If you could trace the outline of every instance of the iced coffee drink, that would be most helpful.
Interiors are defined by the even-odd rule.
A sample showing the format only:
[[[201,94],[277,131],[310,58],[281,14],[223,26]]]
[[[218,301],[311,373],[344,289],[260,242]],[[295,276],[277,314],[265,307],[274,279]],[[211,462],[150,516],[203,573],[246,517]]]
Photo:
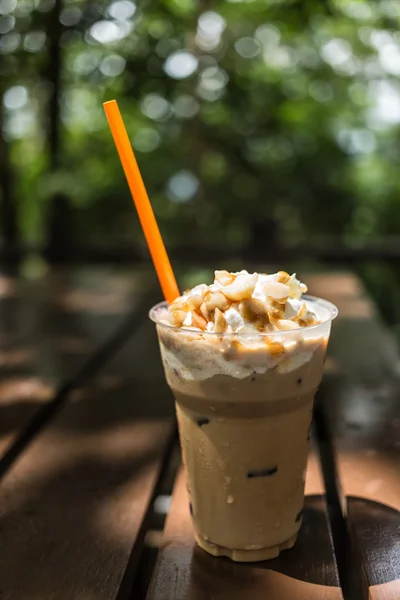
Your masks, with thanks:
[[[276,557],[281,551],[294,545],[302,519],[305,471],[309,446],[309,430],[312,416],[313,398],[321,379],[331,322],[338,312],[333,305],[323,300],[303,295],[308,289],[294,276],[282,271],[271,275],[242,272],[215,271],[214,284],[203,284],[187,291],[169,306],[163,303],[153,308],[150,315],[156,323],[166,377],[175,397],[183,459],[186,468],[191,513],[196,540],[203,549],[214,555],[225,555],[236,561],[256,561]]]

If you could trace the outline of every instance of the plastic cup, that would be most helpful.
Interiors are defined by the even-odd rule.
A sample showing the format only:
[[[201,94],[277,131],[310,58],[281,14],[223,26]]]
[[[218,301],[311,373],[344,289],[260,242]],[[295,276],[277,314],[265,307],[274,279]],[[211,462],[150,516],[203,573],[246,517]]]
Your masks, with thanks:
[[[319,316],[321,324],[294,330],[257,334],[201,333],[183,328],[177,328],[160,322],[166,310],[166,303],[160,303],[151,309],[150,317],[156,324],[166,379],[174,394],[183,460],[186,470],[192,519],[196,540],[203,549],[216,556],[225,555],[236,561],[257,561],[277,557],[281,551],[294,546],[301,523],[304,498],[304,488],[314,396],[322,378],[325,355],[332,321],[337,316],[337,308],[329,302],[305,295],[308,307]]]

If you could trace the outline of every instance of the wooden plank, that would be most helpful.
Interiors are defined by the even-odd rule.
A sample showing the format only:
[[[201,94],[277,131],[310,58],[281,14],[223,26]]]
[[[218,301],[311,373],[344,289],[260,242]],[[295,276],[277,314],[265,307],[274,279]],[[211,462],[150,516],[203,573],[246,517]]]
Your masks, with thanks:
[[[330,369],[321,390],[321,397],[326,417],[333,438],[343,512],[347,517],[352,543],[364,577],[364,597],[376,600],[392,600],[400,598],[400,432],[399,354],[392,338],[377,314],[360,281],[356,276],[348,274],[325,275],[323,284],[317,279],[310,288],[338,304],[340,315],[333,327],[332,338],[328,353],[330,357]]]
[[[216,558],[199,549],[195,543],[190,519],[188,498],[184,473],[182,469],[174,489],[172,505],[168,516],[161,550],[147,600],[183,600],[187,598],[240,600],[244,598],[278,600],[337,600],[342,599],[327,516],[322,479],[317,458],[314,452],[309,459],[306,483],[306,496],[302,526],[298,541],[292,550],[283,552],[277,559],[256,563],[235,563],[225,558]]]
[[[97,347],[102,344],[117,326],[135,307],[149,287],[149,278],[140,271],[130,272],[101,267],[50,270],[44,277],[33,281],[16,276],[0,274],[0,457],[33,415],[53,397],[57,388],[77,371]]]
[[[80,390],[22,455],[5,476],[0,487],[0,596],[12,600],[41,600],[78,598],[98,600],[115,598],[128,565],[131,579],[137,566],[136,541],[151,498],[169,439],[173,430],[173,403],[163,377],[154,326],[146,317],[144,324],[91,384]],[[136,360],[144,353],[153,369],[147,373],[141,373],[141,362]]]

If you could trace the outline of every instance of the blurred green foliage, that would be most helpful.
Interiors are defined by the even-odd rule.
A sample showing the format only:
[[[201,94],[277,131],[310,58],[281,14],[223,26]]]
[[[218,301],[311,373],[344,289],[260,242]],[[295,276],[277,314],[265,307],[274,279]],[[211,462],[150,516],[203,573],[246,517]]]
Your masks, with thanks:
[[[0,71],[3,112],[2,134],[10,151],[18,209],[18,223],[23,241],[45,243],[48,204],[57,192],[65,192],[71,203],[70,237],[77,240],[142,240],[139,227],[102,109],[102,101],[117,97],[160,224],[168,244],[180,244],[189,234],[192,243],[205,243],[211,237],[237,247],[249,241],[257,221],[266,217],[274,218],[281,241],[297,241],[338,236],[352,244],[398,232],[400,223],[398,158],[400,154],[400,1],[310,0],[160,0],[135,4],[133,0],[98,1],[84,0],[0,0]],[[61,47],[60,142],[58,167],[51,168],[49,138],[49,104],[52,92],[51,51],[58,20],[62,22],[58,41]]]

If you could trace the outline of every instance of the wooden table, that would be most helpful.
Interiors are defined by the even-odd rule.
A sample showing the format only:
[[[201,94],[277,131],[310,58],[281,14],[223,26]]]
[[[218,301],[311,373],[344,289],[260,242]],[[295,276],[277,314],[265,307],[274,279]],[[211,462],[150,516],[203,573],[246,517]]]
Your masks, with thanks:
[[[180,467],[172,398],[163,378],[155,333],[147,317],[148,308],[159,296],[152,273],[96,267],[54,270],[36,282],[0,273],[0,600],[96,599],[127,598],[155,600],[218,599],[319,600],[347,599],[396,600],[400,598],[400,447],[399,354],[358,278],[351,273],[303,274],[313,292],[337,303],[341,313],[333,329],[323,386],[317,397],[312,450],[307,471],[304,521],[297,545],[274,560],[251,565],[235,564],[227,559],[210,557],[195,546],[191,528],[184,474]]]

